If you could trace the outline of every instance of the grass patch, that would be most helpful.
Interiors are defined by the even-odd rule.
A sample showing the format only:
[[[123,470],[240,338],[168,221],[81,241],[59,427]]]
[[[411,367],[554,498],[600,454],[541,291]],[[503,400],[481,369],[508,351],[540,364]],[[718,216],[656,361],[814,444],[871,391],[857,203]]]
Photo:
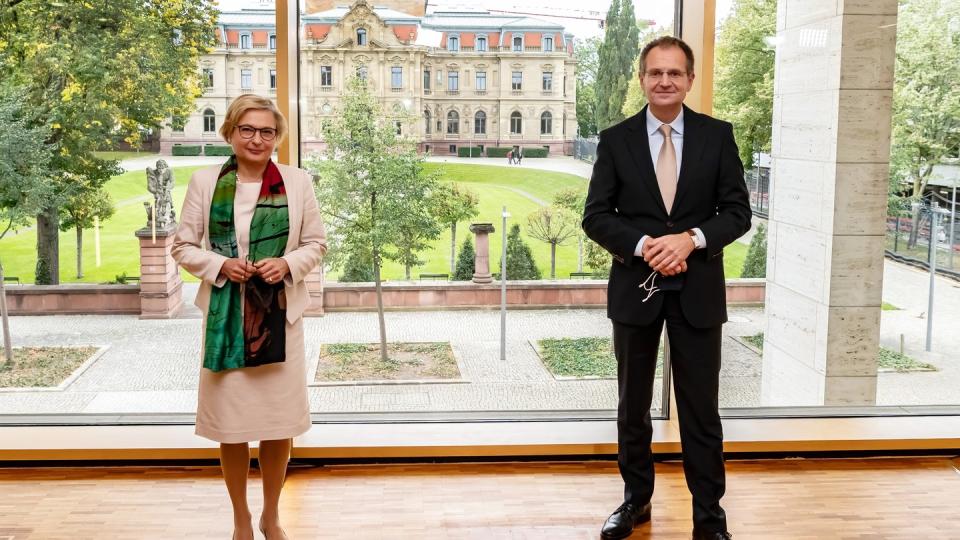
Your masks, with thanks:
[[[13,348],[13,365],[4,364],[0,369],[0,388],[51,387],[57,386],[66,379],[98,350],[96,347],[72,347],[68,348],[54,347],[31,347],[27,348]]]
[[[881,346],[878,352],[878,371],[891,372],[937,371],[937,367],[915,359],[909,356],[885,347]],[[741,336],[740,339],[754,346],[762,353],[763,349],[764,335],[762,332],[751,336]]]
[[[742,339],[762,352],[763,348],[764,340],[764,335],[762,332],[755,335],[749,336],[742,336],[741,340]]]
[[[554,376],[567,377],[617,377],[617,362],[613,352],[611,338],[601,337],[588,337],[586,338],[574,338],[544,339],[537,342],[541,359],[546,367]],[[662,376],[663,348],[661,341],[658,357],[656,376]]]
[[[121,160],[136,158],[141,158],[160,155],[156,152],[140,151],[103,151],[101,152],[94,152],[94,156],[100,159],[107,160]]]
[[[328,382],[390,380],[455,379],[460,377],[459,369],[449,343],[442,342],[432,343],[388,343],[388,362],[383,362],[380,357],[379,344],[361,344],[357,343],[331,344],[322,346],[315,382]]]
[[[881,307],[883,311],[888,311],[899,310],[902,309],[892,304],[886,302],[882,302],[882,306]]]

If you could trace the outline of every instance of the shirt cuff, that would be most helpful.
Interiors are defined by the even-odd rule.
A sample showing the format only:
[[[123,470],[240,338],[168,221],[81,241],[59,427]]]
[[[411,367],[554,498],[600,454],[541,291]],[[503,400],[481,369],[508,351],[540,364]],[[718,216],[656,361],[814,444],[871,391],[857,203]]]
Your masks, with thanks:
[[[642,257],[643,252],[643,248],[645,241],[650,237],[647,235],[643,235],[637,245],[635,249],[634,256]]]
[[[695,249],[702,249],[707,247],[706,242],[705,236],[700,228],[693,228],[694,235],[695,241]]]

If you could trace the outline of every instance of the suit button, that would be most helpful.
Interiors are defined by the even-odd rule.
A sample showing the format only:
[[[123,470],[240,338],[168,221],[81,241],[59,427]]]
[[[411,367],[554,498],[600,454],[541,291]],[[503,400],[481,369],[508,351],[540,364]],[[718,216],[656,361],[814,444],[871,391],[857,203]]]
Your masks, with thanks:
[[[672,221],[668,221],[667,220],[666,225],[668,228],[672,228],[674,227],[674,223]]]

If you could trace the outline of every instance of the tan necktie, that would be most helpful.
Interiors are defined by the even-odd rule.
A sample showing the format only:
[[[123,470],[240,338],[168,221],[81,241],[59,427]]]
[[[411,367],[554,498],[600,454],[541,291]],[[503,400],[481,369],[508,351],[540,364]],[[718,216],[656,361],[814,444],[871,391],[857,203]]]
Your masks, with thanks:
[[[666,208],[669,215],[672,208],[676,192],[677,184],[677,162],[675,148],[673,144],[671,134],[672,130],[671,126],[667,124],[662,124],[659,129],[663,133],[664,141],[659,153],[656,165],[656,174],[659,187]]]

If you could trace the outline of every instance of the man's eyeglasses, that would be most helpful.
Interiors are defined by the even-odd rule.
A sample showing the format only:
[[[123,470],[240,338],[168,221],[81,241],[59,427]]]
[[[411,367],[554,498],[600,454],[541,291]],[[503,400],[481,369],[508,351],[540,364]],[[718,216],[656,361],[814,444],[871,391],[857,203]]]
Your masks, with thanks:
[[[665,74],[672,81],[677,81],[681,79],[687,75],[687,73],[682,71],[676,70],[671,70],[667,71],[661,70],[649,70],[645,72],[645,76],[655,79],[660,80]]]
[[[275,139],[277,135],[277,130],[274,128],[257,128],[247,125],[238,125],[236,128],[243,139],[251,139],[259,132],[262,140],[267,141],[271,141]]]

